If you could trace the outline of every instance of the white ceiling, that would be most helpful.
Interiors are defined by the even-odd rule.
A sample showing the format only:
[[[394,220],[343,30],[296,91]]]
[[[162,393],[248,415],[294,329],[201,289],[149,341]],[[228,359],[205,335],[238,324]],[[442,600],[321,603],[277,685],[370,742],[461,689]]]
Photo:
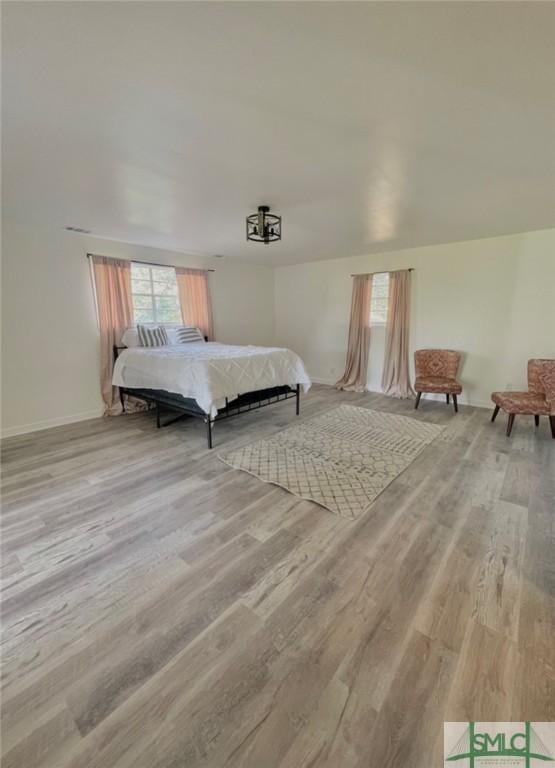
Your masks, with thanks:
[[[4,186],[5,214],[90,229],[94,235],[194,253],[228,255],[276,265],[552,227],[555,221],[555,2],[374,3],[312,2],[137,3],[17,2],[3,4],[4,65],[3,72]],[[283,216],[283,242],[267,245],[245,242],[245,216],[264,202]]]

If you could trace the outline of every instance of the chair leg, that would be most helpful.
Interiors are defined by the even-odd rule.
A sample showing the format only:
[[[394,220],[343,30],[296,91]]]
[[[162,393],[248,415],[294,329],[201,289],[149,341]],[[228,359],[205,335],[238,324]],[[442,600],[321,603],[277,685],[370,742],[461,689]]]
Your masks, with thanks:
[[[515,414],[511,412],[508,416],[507,430],[506,433],[507,436],[510,437],[512,430],[515,418]]]
[[[453,394],[453,399],[454,409],[457,414],[458,412],[458,406],[457,395],[455,394]]]
[[[450,401],[450,397],[449,393],[446,393],[446,402],[448,405]]]
[[[417,392],[417,394],[415,404],[415,409],[418,409],[422,393],[421,392]]]
[[[535,425],[537,427],[539,427],[539,415],[534,415]]]
[[[555,440],[555,415],[551,415],[549,416],[551,431],[553,440],[554,438]]]
[[[495,420],[499,412],[500,408],[500,406],[499,405],[495,405],[495,406],[491,419],[492,424]]]

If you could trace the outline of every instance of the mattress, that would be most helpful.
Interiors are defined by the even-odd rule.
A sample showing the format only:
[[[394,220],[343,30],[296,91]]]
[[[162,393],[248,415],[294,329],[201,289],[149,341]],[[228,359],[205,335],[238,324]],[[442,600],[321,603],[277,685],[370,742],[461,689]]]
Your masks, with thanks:
[[[306,393],[312,385],[301,358],[289,349],[251,346],[236,346],[210,342],[199,342],[153,348],[134,347],[123,350],[116,360],[112,380],[115,387],[160,389],[194,399],[205,413],[215,417],[219,408],[229,399],[251,391],[287,385],[293,388],[299,383]]]

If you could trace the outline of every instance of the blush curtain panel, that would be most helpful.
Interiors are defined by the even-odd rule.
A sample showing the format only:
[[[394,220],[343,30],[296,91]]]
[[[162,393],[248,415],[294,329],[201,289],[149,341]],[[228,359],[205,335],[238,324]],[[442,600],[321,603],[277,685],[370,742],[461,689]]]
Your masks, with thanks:
[[[205,270],[177,267],[175,269],[182,314],[184,323],[188,326],[198,327],[202,333],[209,341],[213,340],[213,318],[208,278],[208,274]]]
[[[131,261],[93,255],[92,260],[97,309],[100,334],[100,375],[101,393],[105,407],[105,415],[117,415],[122,409],[118,396],[117,388],[112,385],[114,358],[113,347],[119,343],[125,330],[133,324],[133,315],[131,285]]]
[[[409,341],[410,295],[411,273],[408,269],[389,273],[389,294],[384,363],[382,379],[382,391],[388,395],[400,398],[408,398],[415,394],[410,382],[409,369]]]
[[[353,279],[352,299],[345,372],[343,376],[335,385],[337,389],[361,392],[366,390],[367,383],[368,363],[370,340],[370,308],[372,288],[372,275],[356,275]]]

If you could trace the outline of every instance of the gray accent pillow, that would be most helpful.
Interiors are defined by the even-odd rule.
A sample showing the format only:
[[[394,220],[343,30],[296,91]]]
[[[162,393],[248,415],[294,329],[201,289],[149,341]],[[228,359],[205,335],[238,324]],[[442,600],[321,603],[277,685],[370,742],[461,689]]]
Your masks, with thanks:
[[[175,330],[175,336],[177,343],[203,342],[204,338],[202,334],[198,328],[194,327],[187,327],[183,326]]]
[[[168,345],[169,343],[167,332],[163,326],[153,327],[149,327],[138,324],[137,329],[140,345],[143,347],[158,347]]]

